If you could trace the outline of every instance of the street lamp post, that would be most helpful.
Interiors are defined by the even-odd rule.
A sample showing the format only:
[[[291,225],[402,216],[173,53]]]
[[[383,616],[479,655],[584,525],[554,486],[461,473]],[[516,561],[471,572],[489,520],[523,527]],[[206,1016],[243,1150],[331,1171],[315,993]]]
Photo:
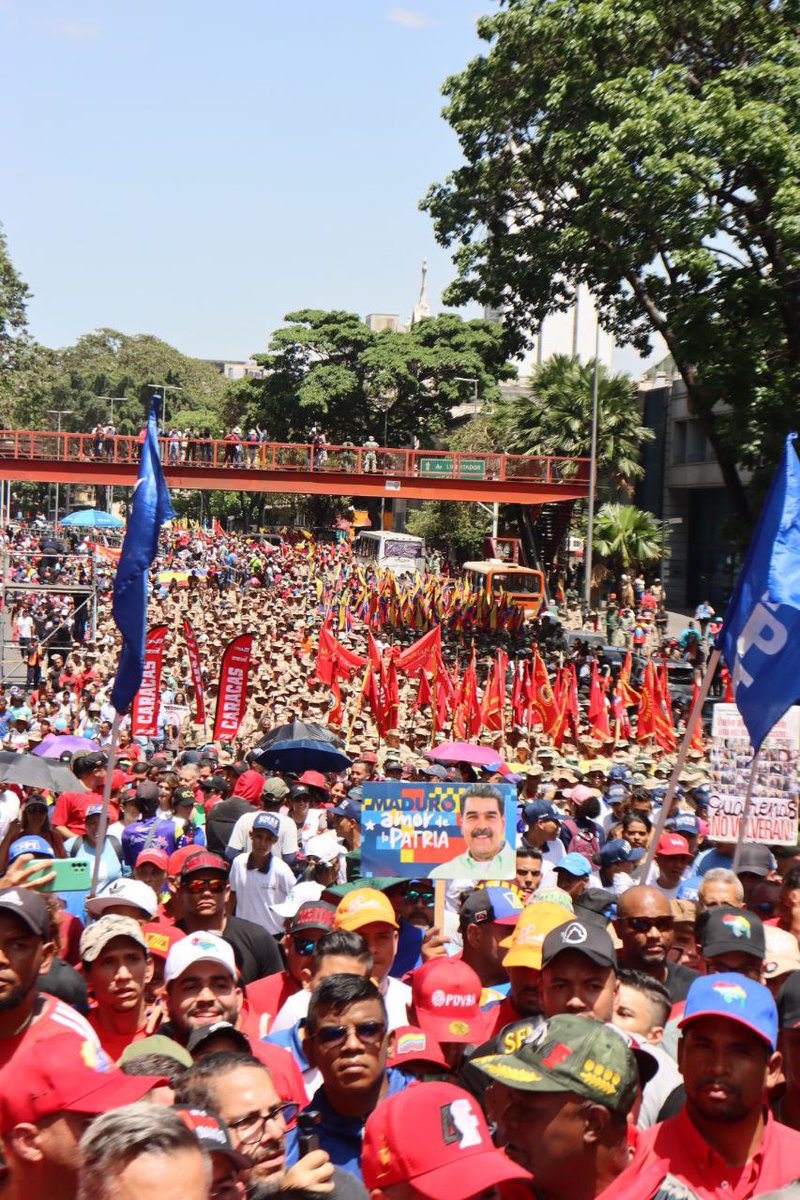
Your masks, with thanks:
[[[48,413],[52,415],[56,415],[58,420],[57,431],[59,436],[61,432],[61,421],[63,416],[72,414],[75,410],[47,409]],[[54,530],[57,531],[60,494],[59,491],[59,480],[57,475],[55,482],[55,505]],[[57,439],[57,443],[56,458],[60,457],[61,443],[60,445],[60,435]]]
[[[479,379],[476,377],[467,377],[455,376],[454,381],[471,383],[473,390],[473,415],[477,414],[479,406]],[[499,503],[495,502],[492,507],[492,530],[491,535],[493,539],[497,539],[499,524]]]
[[[157,389],[160,389],[162,393],[162,400],[161,423],[162,429],[165,428],[166,398],[166,394],[168,390],[184,391],[183,387],[176,385],[170,385],[155,383],[151,383],[147,386]]]
[[[596,493],[597,449],[599,406],[598,400],[599,382],[599,347],[600,329],[599,318],[596,324],[595,351],[592,381],[592,409],[590,451],[590,470],[587,523],[586,545],[584,557],[584,621],[590,610],[591,576],[592,572],[594,512]]]
[[[116,401],[124,399],[124,397],[118,397],[106,395],[98,395],[97,399],[110,402],[110,423],[115,429],[114,422],[114,405]],[[106,486],[106,507],[107,511],[111,512],[113,507],[113,495],[114,489],[113,484]]]

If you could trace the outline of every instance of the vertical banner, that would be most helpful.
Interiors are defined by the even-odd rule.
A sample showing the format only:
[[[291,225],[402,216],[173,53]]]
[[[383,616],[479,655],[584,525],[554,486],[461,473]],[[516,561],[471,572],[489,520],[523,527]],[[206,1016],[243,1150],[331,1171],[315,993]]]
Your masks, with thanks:
[[[746,822],[745,840],[749,843],[762,843],[770,845],[796,845],[798,829],[798,763],[800,759],[800,707],[792,706],[773,726],[762,742],[755,774],[751,805]],[[736,842],[738,835],[753,755],[751,741],[744,721],[735,704],[717,703],[713,708],[711,745],[709,752],[711,790],[708,800],[709,838],[725,842]]]
[[[163,624],[152,627],[146,634],[145,643],[144,665],[141,684],[134,698],[131,716],[131,737],[155,737],[158,732],[158,718],[163,655],[168,626]]]
[[[234,638],[224,650],[221,669],[219,691],[213,733],[213,741],[233,742],[245,713],[247,698],[247,687],[252,646],[254,634],[248,633]]]
[[[195,693],[195,722],[204,724],[206,717],[204,694],[199,658],[199,653],[195,634],[188,618],[183,619],[183,630],[189,659],[191,675]]]

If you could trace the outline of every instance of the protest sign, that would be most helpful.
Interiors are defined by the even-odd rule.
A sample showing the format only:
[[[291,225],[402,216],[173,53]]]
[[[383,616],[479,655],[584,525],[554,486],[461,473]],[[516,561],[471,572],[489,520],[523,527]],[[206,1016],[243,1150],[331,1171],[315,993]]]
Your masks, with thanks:
[[[746,824],[744,841],[776,845],[796,845],[798,829],[798,752],[800,748],[800,707],[796,706],[788,710],[764,739],[757,763],[750,811]],[[711,788],[708,807],[709,838],[733,843],[738,839],[740,822],[753,756],[753,750],[747,730],[736,706],[732,704],[716,704],[713,711],[712,742],[709,754]]]
[[[171,704],[169,705],[162,705],[161,711],[166,725],[173,725],[180,728],[185,720],[191,716],[191,710],[188,706]]]
[[[436,879],[509,880],[516,876],[516,789],[508,784],[429,783],[385,781],[363,785],[361,825],[362,839],[362,875]]]

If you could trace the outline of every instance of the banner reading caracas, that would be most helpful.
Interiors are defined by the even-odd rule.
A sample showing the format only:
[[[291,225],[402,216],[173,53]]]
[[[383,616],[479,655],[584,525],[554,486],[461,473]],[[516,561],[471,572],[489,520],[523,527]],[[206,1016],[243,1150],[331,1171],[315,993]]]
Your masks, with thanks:
[[[516,789],[510,784],[429,783],[385,781],[363,785],[361,822],[362,844],[362,874],[366,877],[387,876],[411,878],[491,880],[510,880],[516,875]]]

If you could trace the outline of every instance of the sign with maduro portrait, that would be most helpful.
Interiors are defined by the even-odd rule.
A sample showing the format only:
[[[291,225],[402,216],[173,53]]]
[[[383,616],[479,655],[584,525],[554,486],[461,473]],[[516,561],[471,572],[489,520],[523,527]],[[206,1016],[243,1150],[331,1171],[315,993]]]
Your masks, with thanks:
[[[387,877],[483,880],[511,880],[516,875],[516,790],[513,785],[493,783],[428,783],[384,781],[363,785],[361,823],[362,843],[361,874],[366,877]]]
[[[796,845],[798,829],[798,758],[800,750],[800,707],[794,705],[775,725],[762,743],[756,768],[750,812],[747,819],[744,841],[775,845]],[[736,705],[716,704],[713,711],[712,742],[709,754],[711,788],[708,800],[709,838],[725,842],[737,842],[754,750]]]

